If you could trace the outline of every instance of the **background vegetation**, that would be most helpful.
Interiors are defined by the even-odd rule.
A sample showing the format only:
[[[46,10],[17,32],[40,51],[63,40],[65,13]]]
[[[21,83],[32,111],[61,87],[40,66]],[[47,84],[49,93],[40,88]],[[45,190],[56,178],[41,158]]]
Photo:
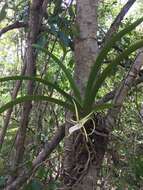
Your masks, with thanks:
[[[107,150],[100,174],[98,182],[101,189],[138,190],[142,188],[143,183],[143,98],[142,69],[134,85],[130,90],[127,96],[118,119],[116,129],[111,133]],[[41,31],[38,37],[37,43],[33,44],[37,56],[36,71],[36,78],[52,82],[52,84],[57,85],[67,93],[70,94],[73,89],[61,65],[61,62],[68,70],[71,75],[74,75],[74,68],[75,64],[74,53],[74,39],[79,33],[75,23],[76,11],[75,2],[64,2],[60,0],[51,0],[44,16],[44,20],[40,29]],[[29,17],[29,7],[30,1],[18,0],[12,1],[8,0],[0,2],[0,73],[1,77],[20,75],[24,67],[25,53],[25,49],[28,31],[27,24]],[[23,161],[18,167],[31,169],[33,160],[45,145],[45,143],[51,139],[56,130],[60,128],[65,121],[65,108],[53,103],[46,101],[32,101],[32,107],[25,141]],[[36,167],[36,172],[31,170],[32,172],[27,183],[20,187],[26,190],[53,190],[58,188],[61,184],[63,168],[62,162],[64,147],[63,140],[47,159]],[[10,117],[4,140],[1,144],[0,157],[0,189],[3,189],[10,175],[15,175],[15,166],[14,161],[16,137],[20,124],[23,103],[20,103],[13,107],[13,111]],[[98,45],[101,47],[105,39],[106,33],[119,12],[123,4],[116,0],[103,0],[100,4],[98,14],[98,24],[99,26],[97,36]],[[106,79],[97,93],[96,97],[96,101],[103,97],[109,92],[114,90],[129,71],[135,59],[137,53],[135,52],[121,61],[117,67],[113,68],[110,76]],[[135,29],[127,33],[120,41],[116,42],[114,46],[102,63],[101,71],[118,55],[119,55],[133,43],[142,39],[143,32],[142,24]],[[0,91],[0,129],[2,130],[6,124],[8,111],[3,112],[3,105],[12,100],[14,96],[17,80],[11,80],[5,81],[0,79],[1,84]],[[67,103],[68,101],[55,90],[55,86],[45,85],[39,81],[34,83],[34,95],[45,96],[58,99]],[[142,2],[137,0],[136,5],[124,19],[120,26],[119,31],[129,26],[142,15]],[[23,80],[16,96],[21,98],[27,94],[27,80]],[[71,103],[74,112],[79,102],[75,96],[75,104]],[[106,114],[108,109],[100,110],[96,113],[101,114]],[[10,27],[15,23],[14,31]],[[84,116],[91,112],[87,112]]]

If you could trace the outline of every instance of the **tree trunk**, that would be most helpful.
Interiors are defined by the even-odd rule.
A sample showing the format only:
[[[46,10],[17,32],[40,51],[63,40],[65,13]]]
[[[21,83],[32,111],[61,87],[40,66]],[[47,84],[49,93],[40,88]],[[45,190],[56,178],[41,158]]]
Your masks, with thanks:
[[[94,143],[90,142],[86,143],[84,136],[79,133],[71,135],[70,137],[66,137],[65,141],[64,172],[63,171],[65,189],[82,190],[86,189],[91,190],[96,189],[97,177],[104,155],[108,139],[108,135],[102,136],[95,135],[89,140],[94,141]],[[75,68],[75,79],[78,86],[80,90],[82,97],[84,96],[85,87],[90,71],[95,60],[98,52],[97,39],[97,11],[99,0],[77,0],[77,15],[76,19],[77,23],[76,22],[79,32],[79,36],[75,40],[75,63],[76,61]],[[94,123],[90,122],[87,125],[88,128],[92,128]],[[68,135],[68,130],[71,125],[67,124],[66,129],[66,135]],[[72,116],[69,113],[68,118]],[[98,124],[102,122],[98,122]]]
[[[26,74],[24,75],[30,76],[34,76],[36,73],[36,59],[37,55],[36,50],[33,46],[33,44],[37,43],[38,37],[40,30],[42,22],[44,11],[46,9],[47,5],[47,0],[34,0],[31,2],[29,20],[28,25],[29,33],[28,31],[27,42],[27,47],[26,52],[25,61],[27,65],[26,70]],[[32,106],[32,102],[28,101],[23,104],[23,108],[21,116],[20,126],[17,134],[15,146],[14,157],[14,162],[12,166],[12,174],[9,178],[8,180],[8,184],[12,183],[17,177],[18,176],[20,171],[17,169],[19,165],[23,162],[25,147],[25,141],[27,129],[29,121],[29,117],[31,110]],[[34,82],[32,81],[28,81],[27,88],[27,94],[29,95],[33,95],[34,91]],[[11,189],[11,187],[8,188]]]

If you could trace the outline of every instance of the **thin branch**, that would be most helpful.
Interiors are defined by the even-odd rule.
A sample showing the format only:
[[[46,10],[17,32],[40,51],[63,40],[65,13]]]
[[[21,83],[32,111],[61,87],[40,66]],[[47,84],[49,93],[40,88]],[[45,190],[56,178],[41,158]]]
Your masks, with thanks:
[[[124,101],[127,96],[128,92],[134,84],[140,70],[143,64],[142,59],[143,61],[143,48],[141,49],[140,49],[135,61],[127,75],[116,92],[113,101],[113,105],[114,103],[115,107],[111,108],[108,112],[106,120],[106,125],[109,131],[112,131],[116,124],[116,121],[119,114]]]
[[[36,43],[38,34],[39,34],[40,29],[42,21],[43,16],[42,13],[42,7],[43,1],[37,0],[32,2],[31,6],[29,20],[29,29],[27,46],[26,57],[27,66],[26,75],[30,76],[34,76],[35,75],[36,67],[36,61],[37,53],[36,55],[35,50],[32,46],[32,44]],[[19,164],[22,161],[24,152],[24,143],[26,136],[26,132],[29,120],[29,115],[31,111],[32,106],[31,102],[25,102],[23,105],[23,111],[21,117],[21,123],[18,132],[16,143],[16,148],[15,165]],[[29,95],[33,95],[34,87],[34,83],[31,81],[29,81],[27,85],[27,94]]]
[[[4,140],[8,126],[11,118],[11,113],[12,115],[13,108],[11,108],[7,111],[6,116],[4,121],[4,125],[0,132],[0,150],[1,150]],[[16,98],[22,83],[22,81],[16,81],[16,82],[12,95],[12,99],[14,100]],[[25,62],[21,72],[21,75],[24,75],[26,70],[26,64]]]
[[[95,106],[100,105],[109,101],[113,99],[115,95],[116,89],[113,90],[108,93],[104,95],[106,96],[102,96],[104,97],[100,99],[101,100],[96,101],[94,106],[97,107]]]
[[[28,24],[28,29],[27,44],[25,60],[27,65],[26,68],[26,75],[30,76],[34,76],[36,71],[36,63],[37,53],[35,52],[35,48],[31,45],[35,43],[36,43],[38,38],[36,37],[39,35],[41,26],[42,25],[43,15],[43,4],[44,0],[33,0],[30,7],[30,12]],[[26,135],[27,130],[29,121],[29,117],[31,110],[32,106],[32,102],[30,100],[29,102],[25,102],[23,105],[23,110],[21,116],[20,126],[18,132],[17,131],[17,136],[15,146],[13,169],[11,170],[15,171],[15,176],[11,175],[10,175],[8,180],[10,184],[14,182],[16,178],[19,174],[19,170],[18,166],[22,163],[23,159],[24,151],[25,151],[24,146]],[[34,89],[34,83],[33,81],[29,81],[27,85],[27,94],[29,95],[33,95]],[[48,1],[46,0],[45,0],[46,2]]]
[[[103,44],[102,47],[104,46],[104,45],[109,39],[113,34],[113,33],[117,32],[121,23],[125,16],[128,12],[129,10],[135,2],[137,0],[128,0],[128,1],[123,7],[120,12],[115,19],[111,25],[110,28],[106,34],[104,39],[105,39]]]
[[[23,22],[17,21],[16,22],[12,24],[7,26],[0,30],[0,37],[5,33],[11,30],[21,28],[27,27],[28,24]]]
[[[55,134],[52,140],[46,144],[45,145],[45,146],[42,151],[41,151],[37,157],[33,162],[33,168],[40,164],[47,159],[47,158],[50,154],[57,146],[64,137],[65,135],[65,124],[61,125]]]
[[[39,154],[35,159],[32,164],[32,168],[28,169],[23,169],[14,181],[6,186],[5,189],[6,190],[16,190],[20,189],[20,188],[30,177],[41,165],[49,156],[52,152],[58,145],[61,142],[65,135],[65,124],[64,124],[59,127],[59,128],[56,132],[54,136],[51,141],[46,143],[45,146]]]

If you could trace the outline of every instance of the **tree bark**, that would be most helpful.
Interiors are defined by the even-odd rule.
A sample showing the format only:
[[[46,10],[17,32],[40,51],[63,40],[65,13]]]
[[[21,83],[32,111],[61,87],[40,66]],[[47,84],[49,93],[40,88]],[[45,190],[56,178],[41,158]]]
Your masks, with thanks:
[[[36,43],[38,38],[38,36],[40,29],[42,17],[41,18],[42,11],[42,7],[43,1],[36,0],[32,2],[31,6],[29,22],[29,29],[27,49],[27,53],[26,58],[27,66],[26,75],[29,76],[34,76],[36,73],[36,52],[34,47],[31,46]],[[32,107],[31,102],[25,102],[23,106],[23,110],[21,118],[21,124],[20,128],[18,132],[16,143],[16,154],[15,163],[18,164],[22,161],[24,149],[24,142],[26,133],[26,129],[28,124],[29,119],[29,115]],[[29,81],[27,87],[27,94],[32,96],[34,88],[34,83],[33,81]]]
[[[25,62],[27,63],[26,74],[28,76],[34,76],[36,73],[36,59],[37,55],[36,50],[33,46],[33,44],[37,43],[38,37],[40,30],[44,13],[47,6],[48,1],[46,0],[34,0],[31,2],[29,20],[28,25],[29,33],[28,31],[27,42],[26,54],[25,58],[26,60]],[[32,107],[32,102],[30,101],[24,103],[21,117],[20,125],[17,136],[15,146],[14,162],[12,167],[13,173],[10,177],[8,181],[8,184],[12,183],[17,177],[19,172],[18,173],[17,167],[22,163],[24,154],[24,150],[25,150],[24,146],[29,119],[30,112]],[[27,94],[29,95],[33,95],[34,89],[34,83],[33,81],[29,81],[27,85]]]
[[[92,66],[96,58],[98,52],[97,37],[97,16],[98,0],[77,0],[77,9],[76,22],[77,30],[79,31],[79,35],[76,38],[74,43],[75,47],[74,46],[75,56],[75,80],[80,90],[82,97],[84,96],[85,86]],[[64,151],[65,149],[64,158],[64,185],[65,185],[64,189],[69,189],[69,186],[71,189],[78,190],[82,190],[86,189],[93,190],[93,187],[95,187],[95,180],[96,174],[95,165],[89,165],[86,171],[87,172],[85,177],[78,181],[77,177],[82,177],[77,175],[76,176],[75,169],[78,164],[76,158],[74,147],[75,139],[79,137],[75,134],[65,138],[65,146]],[[68,135],[68,130],[70,126],[71,125],[67,124],[66,129],[66,135]],[[68,118],[70,118],[72,114],[68,114]],[[84,170],[83,167],[82,170]]]
[[[116,124],[117,118],[120,112],[124,101],[127,96],[128,93],[131,88],[134,84],[137,78],[141,68],[143,64],[142,59],[143,61],[143,48],[140,48],[142,49],[138,50],[138,54],[133,65],[132,66],[130,70],[127,74],[125,78],[121,83],[115,94],[113,101],[113,104],[116,106],[110,109],[109,108],[106,118],[106,125],[110,133],[115,128]]]
[[[107,121],[109,116],[105,117],[104,115],[96,115],[95,118],[97,129],[91,141],[94,140],[94,143],[85,143],[83,137],[79,134],[80,132],[75,133],[69,137],[67,137],[69,128],[72,125],[68,124],[66,126],[65,132],[66,138],[65,138],[64,161],[64,167],[63,176],[64,190],[86,190],[86,189],[90,190],[97,189],[98,184],[97,184],[101,167],[107,147],[109,131],[107,129],[109,126]],[[97,18],[97,12],[99,0],[77,0],[77,13],[76,17],[77,25],[77,29],[79,33],[75,40],[74,44],[75,58],[75,80],[81,93],[82,97],[84,96],[85,87],[90,71],[99,51],[97,44],[97,29],[98,25]],[[115,20],[111,26],[107,35],[110,33],[109,37],[116,31],[118,30],[119,25],[131,6],[132,6],[135,0],[129,0],[118,15]],[[70,113],[68,113],[68,121],[72,117]],[[110,39],[106,35],[105,43]],[[89,121],[87,128],[92,125]]]
[[[125,16],[128,12],[129,10],[136,1],[137,0],[128,0],[127,2],[123,7],[120,12],[116,17],[112,24],[111,24],[110,28],[106,34],[105,37],[104,44],[101,46],[105,46],[104,45],[110,38],[113,34],[113,33],[117,32],[121,23]]]

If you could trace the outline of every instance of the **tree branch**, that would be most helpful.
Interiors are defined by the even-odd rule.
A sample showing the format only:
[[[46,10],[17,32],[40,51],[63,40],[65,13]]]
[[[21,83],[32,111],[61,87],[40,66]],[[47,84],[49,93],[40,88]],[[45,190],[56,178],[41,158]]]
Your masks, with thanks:
[[[123,7],[120,12],[115,19],[111,25],[109,30],[108,31],[105,36],[103,45],[102,46],[106,45],[105,44],[113,34],[114,33],[118,31],[116,30],[118,30],[121,23],[123,19],[128,12],[131,7],[135,2],[137,0],[128,0],[128,1]]]
[[[54,136],[51,140],[51,141],[46,143],[45,146],[39,154],[35,160],[33,160],[32,167],[33,168],[27,169],[23,169],[14,181],[6,186],[5,189],[6,190],[18,190],[30,177],[39,167],[49,156],[54,149],[55,151],[55,149],[62,140],[64,138],[65,134],[65,124],[64,124],[59,127],[59,128],[56,132]]]
[[[39,33],[40,33],[40,29],[42,24],[44,7],[43,8],[44,4],[46,6],[47,5],[42,3],[48,0],[34,0],[31,2],[30,11],[30,12],[28,24],[28,29],[27,44],[25,60],[27,65],[26,70],[26,75],[30,76],[34,76],[36,71],[36,64],[37,52],[36,54],[35,49],[32,45],[37,42]],[[19,127],[16,139],[14,157],[13,161],[14,161],[12,170],[15,171],[15,176],[11,175],[9,177],[9,183],[13,183],[19,174],[19,170],[18,166],[22,163],[25,149],[24,148],[24,144],[25,142],[27,129],[29,121],[29,117],[31,110],[32,106],[32,102],[30,100],[29,102],[25,102],[23,105],[23,110],[21,116],[20,127]],[[33,81],[29,81],[27,85],[27,94],[29,95],[33,95],[34,89],[34,83]]]
[[[97,107],[95,106],[100,105],[109,101],[113,99],[115,95],[116,89],[113,90],[108,93],[104,95],[106,96],[102,96],[104,97],[98,100],[99,101],[96,101],[94,106]]]
[[[23,22],[17,21],[16,22],[12,24],[7,26],[0,30],[0,37],[5,33],[9,31],[14,29],[23,28],[28,26],[28,24]]]
[[[11,113],[12,115],[13,108],[12,108],[8,109],[8,110],[6,114],[6,117],[4,121],[4,125],[2,129],[0,131],[0,152],[4,141],[4,140],[8,126],[11,118]],[[16,81],[16,83],[14,89],[12,93],[12,99],[14,100],[16,98],[22,83],[22,81]],[[25,62],[21,72],[21,75],[25,75],[26,68],[26,64]]]
[[[133,86],[137,77],[141,67],[143,64],[143,48],[141,49],[140,49],[135,61],[127,75],[116,92],[113,101],[114,107],[109,110],[107,114],[106,121],[106,125],[109,131],[112,131],[116,123],[117,118],[121,110],[121,108],[126,97],[128,93],[128,92],[132,86],[132,84]]]

